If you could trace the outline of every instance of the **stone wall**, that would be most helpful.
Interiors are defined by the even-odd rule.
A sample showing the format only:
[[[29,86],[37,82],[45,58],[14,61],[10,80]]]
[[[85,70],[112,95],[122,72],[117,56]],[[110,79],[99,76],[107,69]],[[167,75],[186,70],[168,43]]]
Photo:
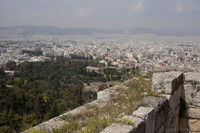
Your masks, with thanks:
[[[122,118],[127,118],[133,122],[133,125],[128,125],[119,123],[115,123],[108,127],[104,129],[101,133],[178,133],[179,131],[179,116],[180,104],[181,90],[183,90],[183,84],[184,78],[183,73],[179,72],[166,72],[164,73],[155,73],[153,76],[152,87],[152,91],[156,92],[160,94],[160,97],[152,97],[154,96],[147,97],[143,99],[137,103],[137,106],[141,106],[137,110],[133,112],[131,116],[125,116]]]
[[[62,116],[67,116],[68,114],[72,115],[85,114],[97,107],[97,108],[101,108],[105,106],[108,101],[113,97],[116,96],[113,94],[116,94],[116,88],[122,87],[126,87],[125,86],[124,84],[128,84],[126,83],[130,81],[127,81],[120,84],[105,90],[98,92],[97,96],[97,100],[92,101],[92,102],[79,107],[74,109],[70,111],[53,118],[47,121],[33,127],[22,132],[22,133],[26,133],[31,130],[46,130],[44,131],[49,132],[55,129],[60,129],[63,125],[67,124],[66,122],[62,120]]]
[[[186,109],[188,109],[184,114],[180,116],[180,133],[184,133],[185,130],[187,130],[192,133],[192,132],[196,133],[200,133],[200,73],[188,72],[190,73],[185,73],[185,78],[184,87],[182,91],[181,100],[184,101],[182,102],[187,104]]]
[[[139,108],[133,112],[131,116],[125,116],[121,119],[129,120],[134,124],[119,123],[121,122],[111,124],[110,126],[104,129],[101,133],[171,133],[196,132],[200,132],[200,73],[187,73],[183,74],[182,72],[171,71],[171,72],[158,73],[154,73],[152,81],[152,90],[160,95],[157,97],[151,96],[143,98],[140,102],[139,100],[136,105]],[[35,129],[43,129],[47,131],[51,131],[52,129],[56,129],[62,127],[62,125],[66,124],[65,122],[60,120],[63,115],[73,114],[74,115],[87,111],[95,107],[101,108],[114,96],[116,88],[119,87],[119,85],[105,90],[98,93],[98,99],[90,103],[63,114],[48,121],[40,124],[32,128]],[[180,109],[182,112],[182,106],[187,104],[191,104],[189,109],[179,120],[180,113]],[[26,133],[28,130],[23,132]],[[122,84],[120,86],[123,86],[123,82]]]
[[[185,73],[184,76],[185,74],[184,90],[182,91],[182,95],[181,99],[187,103],[191,105],[198,106],[200,107],[200,73],[188,72],[190,73]]]
[[[138,102],[137,106],[141,106],[137,110],[133,112],[132,116],[126,116],[123,118],[128,118],[134,123],[133,126],[123,124],[119,123],[115,123],[108,127],[104,129],[101,133],[200,133],[200,73],[194,73],[192,72],[184,74],[180,72],[171,71],[173,72],[154,73],[152,83],[152,91],[157,92],[161,97],[147,97]]]

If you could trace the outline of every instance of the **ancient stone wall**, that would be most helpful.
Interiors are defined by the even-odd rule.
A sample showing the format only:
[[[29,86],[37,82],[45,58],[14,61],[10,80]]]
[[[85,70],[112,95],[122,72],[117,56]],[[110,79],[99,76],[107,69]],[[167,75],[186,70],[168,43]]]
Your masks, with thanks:
[[[133,112],[131,116],[125,116],[121,118],[132,122],[132,124],[120,123],[113,123],[108,127],[104,129],[101,133],[172,133],[195,132],[200,132],[200,73],[187,73],[183,74],[182,72],[171,71],[171,72],[158,73],[154,73],[152,81],[152,90],[160,95],[157,97],[152,96],[146,97],[139,101],[136,106],[139,108]],[[60,128],[63,124],[67,124],[63,121],[60,121],[60,119],[63,115],[72,114],[74,115],[80,113],[87,111],[93,107],[97,107],[101,108],[111,99],[118,85],[105,90],[98,93],[98,98],[94,101],[54,118],[32,128],[37,129],[43,129],[47,131],[51,131],[53,129]],[[185,112],[181,118],[179,117],[183,112],[185,108]],[[187,106],[191,106],[188,110]],[[183,107],[184,104],[187,107]],[[23,132],[27,132],[27,130]]]
[[[186,103],[184,107],[184,104],[182,105],[183,107],[182,111],[184,111],[184,115],[183,113],[180,117],[180,133],[184,133],[184,130],[187,129],[188,129],[189,132],[200,133],[200,73],[189,72],[184,74],[185,78],[184,87],[181,93],[181,101],[182,99],[183,103]]]
[[[168,133],[178,133],[179,131],[179,117],[180,103],[181,91],[183,88],[183,84],[184,78],[183,73],[179,72],[166,72],[164,73],[155,73],[153,76],[152,87],[152,91],[156,92],[160,94],[160,97],[152,97],[154,96],[147,97],[138,102],[139,109],[133,112],[131,116],[125,116],[122,118],[127,118],[133,122],[133,125],[126,125],[119,123],[115,123],[108,127],[104,129],[101,133]]]
[[[60,129],[63,125],[67,124],[63,119],[62,121],[62,116],[72,115],[85,114],[94,108],[101,108],[106,105],[107,102],[113,97],[116,92],[116,88],[121,87],[123,87],[123,85],[130,81],[127,81],[120,84],[105,90],[98,92],[97,96],[97,100],[92,101],[92,102],[79,107],[74,109],[70,111],[53,118],[47,121],[33,127],[22,132],[22,133],[26,133],[31,130],[36,130],[36,131],[41,129],[47,132],[49,132],[55,129]]]
[[[102,133],[200,133],[200,73],[189,72],[184,74],[180,72],[172,72],[158,73],[154,73],[152,83],[152,91],[157,92],[161,97],[149,97],[145,98],[138,102],[138,105],[141,105],[139,109],[133,112],[132,116],[125,116],[125,118],[128,118],[134,123],[133,126],[115,123],[105,129]]]

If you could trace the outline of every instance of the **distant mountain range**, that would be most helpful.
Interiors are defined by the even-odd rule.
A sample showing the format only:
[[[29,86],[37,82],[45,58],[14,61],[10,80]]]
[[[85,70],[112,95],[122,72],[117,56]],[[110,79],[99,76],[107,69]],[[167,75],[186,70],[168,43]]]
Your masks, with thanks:
[[[87,28],[88,29],[80,28],[60,28],[52,26],[18,26],[14,27],[0,27],[0,33],[4,33],[19,34],[40,34],[57,35],[70,35],[81,34],[79,35],[86,34],[96,34],[105,33],[103,34],[107,33],[107,32],[103,30]]]
[[[104,30],[92,28],[60,28],[52,26],[32,26],[24,25],[24,26],[6,27],[0,27],[0,33],[3,34],[20,34],[25,35],[29,34],[29,35],[34,34],[38,34],[57,35],[85,35],[104,34],[153,34],[161,36],[171,35],[174,36],[181,36],[196,35],[200,35],[200,31],[198,32],[176,32],[162,31],[150,29],[144,28],[125,29],[119,30]]]

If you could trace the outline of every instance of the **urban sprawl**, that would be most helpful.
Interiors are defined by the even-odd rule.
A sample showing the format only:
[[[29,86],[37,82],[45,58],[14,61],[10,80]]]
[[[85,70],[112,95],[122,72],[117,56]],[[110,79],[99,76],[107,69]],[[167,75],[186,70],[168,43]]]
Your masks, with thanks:
[[[60,56],[68,58],[95,59],[96,59],[107,67],[112,67],[118,69],[125,67],[139,67],[146,72],[151,71],[167,71],[171,70],[192,71],[198,71],[200,66],[200,41],[185,41],[165,39],[154,39],[133,39],[111,38],[85,37],[80,38],[60,37],[56,37],[50,36],[42,38],[40,35],[39,39],[23,37],[15,39],[1,37],[0,42],[0,67],[5,67],[9,61],[13,61],[19,64],[26,61],[31,62],[44,61],[54,57]]]

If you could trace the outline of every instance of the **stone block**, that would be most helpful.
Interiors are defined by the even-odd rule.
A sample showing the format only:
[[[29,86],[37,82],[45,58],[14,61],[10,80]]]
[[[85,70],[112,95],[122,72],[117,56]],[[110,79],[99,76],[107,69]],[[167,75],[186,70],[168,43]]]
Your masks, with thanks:
[[[87,110],[87,108],[84,104],[83,106],[81,106],[70,111],[66,113],[65,113],[61,115],[66,115],[70,114],[75,115],[82,113]]]
[[[189,126],[190,132],[195,132],[200,133],[200,120],[196,119],[189,119]]]
[[[189,128],[189,122],[188,124],[189,119],[187,118],[180,118],[179,129],[179,133],[185,133],[190,131]]]
[[[178,128],[179,130],[179,117],[180,107],[177,107],[179,108],[175,108],[177,109],[169,115],[168,114],[168,119],[166,120],[165,127],[166,132],[169,132],[170,130],[170,133],[178,133],[179,132]]]
[[[167,98],[169,103],[170,110],[169,115],[175,112],[179,106],[180,104],[181,92],[183,89],[182,90],[183,86],[184,85],[180,85],[178,89],[179,90],[177,90],[171,95],[161,95]]]
[[[184,85],[184,92],[182,92],[181,96],[181,100],[182,98],[186,103],[191,104],[196,106],[200,106],[200,85],[189,84],[185,84],[187,85]]]
[[[46,132],[50,131],[49,132],[53,130],[54,129],[59,129],[60,128],[65,124],[67,123],[64,121],[60,121],[62,120],[58,117],[54,117],[56,118],[53,118],[47,121],[35,126],[35,127],[28,129],[22,132],[22,133],[26,133],[30,132],[31,129],[37,130],[41,130],[40,129],[47,131]]]
[[[145,132],[148,133],[154,133],[155,121],[155,119],[154,108],[150,107],[140,107],[139,109],[133,112],[132,116],[134,117],[138,117],[144,120],[145,122]]]
[[[195,86],[191,84],[187,84],[183,86],[185,87],[184,88],[182,92],[181,93],[181,99],[187,103],[189,104],[193,102],[191,101],[192,99],[191,95],[194,90],[195,90]]]
[[[163,125],[158,129],[158,131],[154,133],[164,133],[165,129],[164,125]]]
[[[155,129],[153,130],[157,131],[165,122],[168,116],[169,108],[170,110],[169,105],[169,103],[167,99],[162,97],[156,97],[151,96],[144,98],[136,104],[138,105],[136,106],[152,107],[154,108],[155,114]]]
[[[132,121],[133,123],[133,128],[131,133],[133,132],[134,133],[145,133],[145,124],[144,120],[141,119],[141,118],[130,116],[126,116],[122,117]]]
[[[171,94],[169,95],[173,94],[173,92],[177,90],[180,85],[183,84],[183,73],[181,72],[172,71],[172,72],[159,73],[155,73],[153,74],[152,85],[152,91],[163,94]]]
[[[193,72],[189,72],[184,74],[185,76],[185,82],[188,83],[196,84],[200,84],[200,73]]]
[[[184,118],[180,118],[180,129],[179,127],[180,132],[179,133],[191,132],[192,133],[200,133],[200,125],[199,127],[200,123],[200,120],[198,119],[194,119]]]
[[[97,100],[109,101],[110,99],[110,94],[108,89],[101,91],[97,93]]]
[[[146,97],[141,100],[137,102],[135,106],[138,107],[142,106],[145,107],[151,107],[155,108],[159,106],[157,105],[160,105],[164,103],[167,104],[166,102],[168,102],[166,98],[162,97],[159,97],[150,96]]]
[[[187,112],[185,113],[183,117],[195,119],[200,119],[200,108],[189,108]]]
[[[92,107],[90,108],[95,107],[101,108],[104,107],[107,103],[107,101],[101,100],[95,100],[90,103],[87,104],[90,106]]]
[[[104,129],[101,133],[145,133],[145,125],[143,120],[139,118],[130,116],[125,116],[122,118],[125,118],[132,121],[133,123],[133,125],[119,124],[115,124],[117,123],[112,124],[108,127]]]
[[[113,123],[115,124],[111,124],[109,127],[105,128],[102,132],[99,133],[130,133],[133,129],[134,128],[130,125],[119,124]]]

